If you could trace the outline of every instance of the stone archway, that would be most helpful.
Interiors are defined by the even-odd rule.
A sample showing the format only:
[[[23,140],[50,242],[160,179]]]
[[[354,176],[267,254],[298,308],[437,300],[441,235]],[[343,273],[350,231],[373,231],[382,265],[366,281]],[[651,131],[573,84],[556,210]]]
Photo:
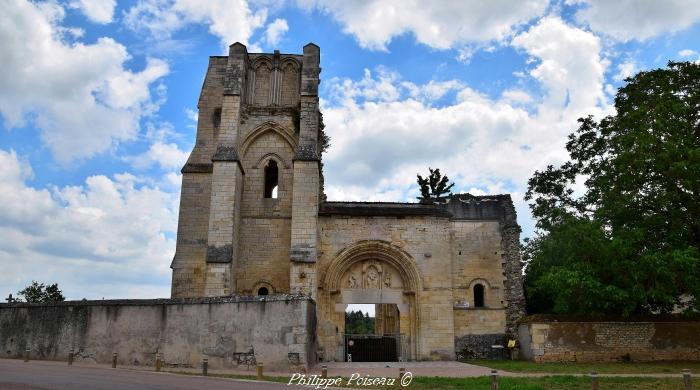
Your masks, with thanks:
[[[344,315],[348,304],[395,304],[399,314],[399,330],[403,337],[401,357],[405,360],[415,360],[419,354],[417,341],[419,336],[417,296],[421,290],[421,277],[413,259],[409,254],[388,242],[376,240],[358,241],[340,251],[330,263],[323,278],[323,301],[326,307],[322,309],[327,321],[336,327],[335,337],[324,337],[325,347],[335,360],[342,358]]]

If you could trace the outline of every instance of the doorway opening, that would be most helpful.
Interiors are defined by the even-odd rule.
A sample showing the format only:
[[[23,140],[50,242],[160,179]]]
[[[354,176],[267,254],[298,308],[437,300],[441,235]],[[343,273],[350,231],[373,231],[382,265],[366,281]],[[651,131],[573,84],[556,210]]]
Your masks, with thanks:
[[[354,362],[394,362],[402,360],[402,336],[400,332],[400,313],[396,304],[349,304],[345,313],[345,332],[344,337],[345,361]]]

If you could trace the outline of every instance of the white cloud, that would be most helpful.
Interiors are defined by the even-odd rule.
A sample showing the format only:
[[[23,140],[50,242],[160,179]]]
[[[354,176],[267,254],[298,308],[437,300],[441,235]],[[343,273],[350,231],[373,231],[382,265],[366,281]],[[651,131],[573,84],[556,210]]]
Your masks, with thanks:
[[[199,112],[196,110],[188,108],[186,108],[185,111],[187,118],[196,123],[198,120],[198,118]]]
[[[373,0],[358,2],[338,0],[296,0],[299,5],[307,9],[319,9],[331,15],[342,24],[344,32],[354,35],[362,47],[377,50],[386,50],[386,46],[393,38],[406,33],[412,33],[418,42],[439,49],[445,49],[472,43],[484,43],[493,40],[501,40],[512,34],[514,26],[525,23],[544,13],[548,0],[526,0],[516,1],[506,0],[484,1],[477,0],[425,2],[417,0]]]
[[[286,19],[277,18],[267,26],[265,33],[265,39],[269,46],[273,46],[277,45],[282,37],[289,29]]]
[[[189,153],[180,149],[178,145],[174,143],[166,143],[161,141],[157,141],[152,144],[146,152],[140,155],[126,159],[132,162],[133,167],[141,169],[149,167],[155,164],[166,170],[173,170],[180,169],[186,161],[189,155]]]
[[[169,122],[160,122],[156,124],[150,122],[146,124],[145,139],[149,144],[149,149],[141,154],[121,157],[123,161],[130,163],[133,168],[140,169],[150,168],[155,165],[166,171],[179,171],[186,161],[189,155],[187,151],[182,150],[174,141],[180,138],[181,134],[177,133],[173,125]],[[186,115],[193,115],[196,122],[197,111],[186,109]],[[165,183],[169,185],[170,179],[166,179]]]
[[[172,192],[165,192],[144,179],[125,173],[110,178],[99,175],[88,177],[83,185],[49,188],[35,188],[26,183],[32,172],[13,151],[0,150],[0,223],[0,262],[5,270],[0,276],[0,290],[3,294],[14,293],[34,280],[59,283],[68,297],[73,299],[106,297],[123,298],[167,297],[169,293],[169,265],[174,253],[174,237],[177,221],[178,199],[177,188]]]
[[[590,114],[601,116],[610,110],[603,92],[605,62],[600,56],[600,43],[592,34],[567,25],[557,18],[547,18],[513,39],[513,44],[533,58],[527,74],[540,84],[543,96],[536,98],[518,89],[506,90],[500,100],[493,100],[470,87],[459,83],[450,83],[448,88],[457,90],[456,97],[447,104],[434,105],[428,94],[419,92],[435,89],[430,83],[419,85],[403,80],[399,74],[381,68],[375,73],[367,71],[361,80],[333,79],[326,86],[332,99],[322,102],[325,124],[331,138],[331,146],[325,158],[326,189],[329,200],[414,200],[418,192],[415,182],[415,173],[426,171],[428,166],[438,167],[464,190],[488,193],[511,193],[527,233],[531,232],[533,225],[522,197],[528,180],[535,169],[563,161],[566,157],[564,146],[567,135],[578,127],[577,118]],[[433,96],[444,98],[441,87]],[[530,110],[521,107],[524,102],[534,109]]]
[[[125,68],[125,62],[130,59],[125,47],[110,38],[100,38],[93,44],[78,42],[68,42],[62,33],[66,29],[59,25],[65,14],[63,8],[54,3],[8,2],[0,15],[0,50],[3,54],[3,70],[0,74],[0,113],[4,118],[8,127],[21,127],[30,119],[40,130],[41,139],[61,162],[88,157],[104,151],[120,141],[133,139],[138,132],[140,119],[156,109],[160,102],[152,99],[150,88],[154,82],[168,73],[168,65],[159,59],[149,59],[143,71],[134,72]]]
[[[625,61],[627,62],[620,63],[617,67],[618,73],[613,76],[614,81],[621,81],[629,77],[634,75],[638,71],[636,63],[633,61]]]
[[[664,33],[671,33],[683,30],[700,21],[700,3],[696,0],[667,0],[663,1],[649,0],[617,0],[613,1],[605,0],[585,0],[583,8],[576,12],[575,17],[578,21],[588,24],[594,31],[606,34],[621,41],[638,40],[645,40]]]
[[[678,52],[678,55],[685,58],[692,57],[698,57],[699,55],[696,51],[688,49],[685,49]]]
[[[606,102],[603,85],[606,63],[600,56],[601,45],[599,39],[590,33],[567,25],[558,17],[545,17],[529,30],[514,38],[512,43],[514,47],[525,50],[537,64],[530,72],[531,76],[540,82],[546,92],[544,104],[540,110],[552,111],[557,115],[562,111],[576,117],[583,116],[593,107],[604,106]]]
[[[526,92],[522,90],[516,89],[510,89],[502,92],[502,98],[506,101],[512,104],[516,104],[519,103],[523,104],[530,103],[533,101],[532,97]]]
[[[70,8],[78,8],[85,14],[87,18],[94,22],[104,24],[112,22],[116,4],[116,0],[74,0],[69,3]]]
[[[246,0],[210,0],[206,1],[190,0],[141,0],[127,11],[124,18],[124,23],[133,30],[149,32],[155,40],[169,39],[173,33],[191,23],[203,23],[209,25],[209,33],[220,38],[223,48],[237,41],[248,45],[253,34],[256,30],[264,26],[267,16],[267,8],[263,7],[253,12]],[[248,49],[255,52],[258,48],[253,46]]]

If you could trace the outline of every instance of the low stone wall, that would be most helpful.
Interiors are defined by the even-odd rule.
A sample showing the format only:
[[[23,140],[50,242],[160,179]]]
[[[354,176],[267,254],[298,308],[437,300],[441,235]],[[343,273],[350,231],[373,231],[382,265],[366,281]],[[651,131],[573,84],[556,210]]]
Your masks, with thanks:
[[[527,322],[519,324],[520,358],[538,362],[568,362],[625,361],[684,360],[700,360],[700,321],[685,321],[681,322]]]
[[[33,359],[66,360],[71,349],[75,351],[76,361],[87,361],[99,363],[110,363],[114,352],[118,353],[118,363],[124,365],[154,365],[156,352],[162,353],[164,366],[200,367],[203,358],[208,358],[210,368],[230,368],[236,366],[235,352],[246,352],[253,346],[257,361],[262,361],[267,368],[282,369],[316,362],[315,317],[315,303],[306,296],[280,294],[263,297],[245,297],[241,296],[189,299],[71,301],[53,304],[0,304],[0,356],[8,358],[20,358],[26,348],[30,348]]]
[[[479,359],[502,360],[508,358],[509,350],[506,348],[507,344],[506,335],[502,333],[500,334],[488,334],[466,335],[455,338],[455,348],[457,360],[462,361],[466,361],[474,359]]]

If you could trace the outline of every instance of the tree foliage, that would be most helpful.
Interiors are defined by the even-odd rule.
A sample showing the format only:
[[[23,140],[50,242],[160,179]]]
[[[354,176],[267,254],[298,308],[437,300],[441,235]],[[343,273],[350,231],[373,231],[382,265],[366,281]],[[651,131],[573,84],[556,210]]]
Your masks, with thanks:
[[[591,117],[579,119],[579,129],[570,135],[566,147],[571,159],[559,167],[548,166],[545,170],[536,172],[529,181],[525,199],[533,201],[530,205],[537,222],[538,235],[523,246],[527,269],[525,285],[529,312],[625,315],[671,311],[684,298],[691,298],[689,310],[699,310],[698,302],[693,297],[700,298],[700,64],[669,62],[667,68],[640,73],[628,79],[615,98],[616,115],[606,117],[598,122]],[[584,191],[575,191],[582,183]]]
[[[451,193],[451,189],[454,185],[454,183],[449,183],[449,177],[441,175],[439,168],[434,170],[429,167],[429,171],[430,173],[428,177],[424,178],[419,174],[417,174],[417,182],[421,192],[421,196],[416,198],[424,202],[429,202],[443,196]]]
[[[375,328],[375,318],[369,316],[369,314],[365,313],[360,310],[356,311],[351,311],[346,313],[345,318],[345,334],[374,334]]]
[[[24,300],[29,303],[39,303],[60,302],[66,300],[56,283],[47,285],[32,280],[32,284],[18,292],[18,296],[22,296]]]

